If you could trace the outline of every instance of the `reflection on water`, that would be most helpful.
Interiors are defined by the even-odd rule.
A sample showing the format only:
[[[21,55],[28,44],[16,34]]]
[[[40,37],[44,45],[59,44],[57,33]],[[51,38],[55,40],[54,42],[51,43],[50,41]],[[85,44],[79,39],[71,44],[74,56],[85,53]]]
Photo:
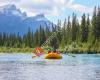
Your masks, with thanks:
[[[0,80],[100,80],[100,55],[92,54],[79,54],[75,55],[76,57],[69,56],[67,55],[63,55],[63,59],[59,60],[48,60],[44,59],[43,60],[44,56],[40,56],[42,57],[32,59],[32,54],[0,54]]]

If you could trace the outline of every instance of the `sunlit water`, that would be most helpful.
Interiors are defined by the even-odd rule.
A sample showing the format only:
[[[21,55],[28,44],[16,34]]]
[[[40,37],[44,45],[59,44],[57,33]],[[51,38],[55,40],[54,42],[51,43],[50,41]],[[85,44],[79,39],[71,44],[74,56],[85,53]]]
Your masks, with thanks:
[[[98,54],[78,54],[74,56],[76,57],[74,57],[71,55],[63,55],[63,59],[59,60],[48,60],[44,59],[44,56],[40,56],[42,57],[32,59],[33,54],[14,54],[0,53],[0,80],[100,80],[100,55]]]

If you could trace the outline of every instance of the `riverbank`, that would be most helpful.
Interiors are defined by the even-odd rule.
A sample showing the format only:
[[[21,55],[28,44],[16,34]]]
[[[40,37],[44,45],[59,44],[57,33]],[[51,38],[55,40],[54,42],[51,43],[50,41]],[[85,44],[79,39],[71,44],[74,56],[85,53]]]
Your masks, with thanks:
[[[75,46],[73,47],[72,45],[68,45],[70,46],[66,46],[65,48],[60,47],[58,50],[59,51],[62,53],[72,53],[77,54],[82,53],[80,54],[85,53],[89,54],[96,53],[100,53],[100,48],[96,47],[94,47],[88,48],[84,46],[84,47]],[[28,48],[30,47],[22,48],[16,48],[4,47],[0,47],[0,53],[33,53],[31,52],[35,49],[33,48]],[[44,49],[47,54],[48,49],[49,50],[46,46]]]
[[[32,53],[32,52],[34,48],[16,48],[4,47],[0,47],[0,53],[3,53],[1,52],[6,53],[21,53],[19,52],[26,53]]]
[[[64,51],[67,53],[76,53],[74,54],[81,53],[85,53],[89,54],[96,53],[100,53],[100,43],[98,44],[94,44],[92,45],[88,43],[79,44],[73,43],[72,44],[65,46],[67,47],[63,46],[65,47],[60,47],[59,50],[63,52]]]

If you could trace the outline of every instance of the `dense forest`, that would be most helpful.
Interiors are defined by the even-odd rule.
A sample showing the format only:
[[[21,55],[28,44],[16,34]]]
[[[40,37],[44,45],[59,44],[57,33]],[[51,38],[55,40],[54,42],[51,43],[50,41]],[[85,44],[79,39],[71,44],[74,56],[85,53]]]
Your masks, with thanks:
[[[89,14],[83,14],[81,20],[82,21],[78,21],[77,16],[74,12],[71,19],[70,15],[67,20],[66,18],[63,23],[61,20],[58,20],[58,24],[54,26],[53,24],[52,26],[52,30],[51,30],[48,25],[46,28],[42,28],[44,27],[40,25],[40,28],[34,33],[32,32],[30,28],[29,29],[27,33],[25,35],[21,36],[20,37],[19,32],[17,35],[15,34],[0,33],[0,46],[3,47],[20,48],[24,48],[26,47],[33,48],[37,46],[41,46],[49,37],[49,36],[53,34],[52,33],[56,32],[56,36],[52,39],[54,41],[49,41],[51,42],[47,45],[49,46],[50,46],[54,43],[52,42],[56,42],[57,46],[59,47],[56,47],[60,50],[66,50],[68,52],[100,52],[100,7],[96,8],[95,6],[93,13],[92,19],[89,19]],[[46,45],[45,45],[46,48],[48,46]]]

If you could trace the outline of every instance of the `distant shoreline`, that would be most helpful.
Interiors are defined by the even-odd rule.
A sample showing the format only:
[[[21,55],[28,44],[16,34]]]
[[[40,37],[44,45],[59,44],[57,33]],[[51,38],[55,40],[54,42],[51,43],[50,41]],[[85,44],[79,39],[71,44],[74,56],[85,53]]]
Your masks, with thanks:
[[[34,48],[14,48],[4,47],[0,47],[0,53],[21,53],[19,52],[26,53],[32,53],[32,52]]]
[[[4,47],[0,47],[0,53],[33,53],[31,52],[35,49],[33,48],[27,48],[29,47],[25,48],[14,48]],[[74,49],[70,51],[68,50],[65,51],[64,49],[59,49],[57,50],[64,54],[66,53],[71,54],[69,53],[76,54],[80,54],[84,53],[89,54],[100,53],[99,49],[98,51],[93,51],[89,50],[91,51],[85,50],[86,51],[75,49],[77,50]],[[47,53],[47,50],[46,51]]]

